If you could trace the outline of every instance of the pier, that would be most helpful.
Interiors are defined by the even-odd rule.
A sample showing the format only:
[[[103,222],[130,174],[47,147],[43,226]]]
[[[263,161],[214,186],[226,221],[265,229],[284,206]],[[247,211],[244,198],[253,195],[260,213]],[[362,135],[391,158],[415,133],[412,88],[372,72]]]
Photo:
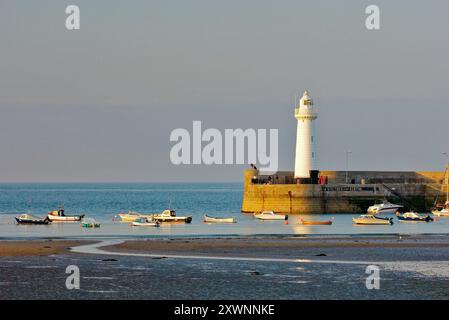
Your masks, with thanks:
[[[429,210],[434,205],[436,197],[444,195],[446,188],[444,181],[445,172],[355,171],[348,171],[349,183],[346,183],[346,171],[317,171],[308,179],[295,179],[293,172],[284,171],[269,175],[261,175],[258,170],[245,170],[244,177],[244,188],[241,212],[250,213],[268,210],[278,213],[297,214],[330,213],[358,213],[365,212],[369,205],[386,199],[395,203],[402,204],[408,208],[424,212]]]

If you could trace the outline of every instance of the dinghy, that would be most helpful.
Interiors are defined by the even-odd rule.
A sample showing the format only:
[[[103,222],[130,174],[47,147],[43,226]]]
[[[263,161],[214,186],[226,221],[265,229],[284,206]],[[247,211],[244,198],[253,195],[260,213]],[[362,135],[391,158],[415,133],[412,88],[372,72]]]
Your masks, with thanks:
[[[393,223],[393,218],[383,218],[377,217],[373,215],[362,215],[357,218],[352,219],[355,224],[364,225],[392,225]]]
[[[231,217],[227,218],[221,217],[213,217],[206,215],[204,215],[204,222],[207,223],[236,223],[236,218]]]
[[[16,217],[15,218],[18,224],[33,224],[46,225],[50,223],[50,220],[46,217],[47,218],[42,218],[29,214],[21,214],[20,216]]]
[[[255,212],[254,217],[255,218],[261,220],[288,220],[288,215],[280,215],[276,214],[272,211],[263,211],[263,212],[256,214]]]
[[[151,218],[151,215],[147,215],[136,212],[130,211],[128,211],[128,213],[121,212],[118,214],[118,218],[119,216],[121,222],[133,222],[140,218]]]
[[[326,221],[308,221],[301,219],[300,218],[301,224],[306,225],[332,225],[332,220]]]
[[[424,217],[415,212],[407,212],[403,214],[398,214],[397,216],[400,222],[429,222],[433,221],[433,218],[428,215],[429,216]]]
[[[159,227],[160,225],[160,223],[150,218],[144,217],[142,217],[137,219],[130,224],[133,226],[152,227]]]
[[[65,212],[64,207],[62,207],[58,209],[60,210],[54,210],[49,212],[47,216],[50,221],[53,222],[74,222],[81,221],[81,219],[85,216],[84,214],[80,215],[65,215]]]

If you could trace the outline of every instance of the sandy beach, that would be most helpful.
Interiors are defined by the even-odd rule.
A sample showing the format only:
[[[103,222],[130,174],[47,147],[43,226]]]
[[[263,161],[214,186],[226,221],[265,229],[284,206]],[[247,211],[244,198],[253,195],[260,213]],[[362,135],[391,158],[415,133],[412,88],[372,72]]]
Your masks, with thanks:
[[[80,245],[86,241],[70,240],[31,240],[9,241],[0,241],[0,257],[7,257],[30,256],[45,256],[67,252],[70,247]]]

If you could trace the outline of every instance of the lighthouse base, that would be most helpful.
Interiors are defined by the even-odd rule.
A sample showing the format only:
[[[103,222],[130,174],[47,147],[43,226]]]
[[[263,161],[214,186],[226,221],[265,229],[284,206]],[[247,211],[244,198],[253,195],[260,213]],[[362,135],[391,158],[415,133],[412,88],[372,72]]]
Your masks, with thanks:
[[[305,178],[300,177],[296,177],[294,178],[295,184],[316,184],[318,183],[319,171],[317,170],[311,170],[309,173],[309,177]]]

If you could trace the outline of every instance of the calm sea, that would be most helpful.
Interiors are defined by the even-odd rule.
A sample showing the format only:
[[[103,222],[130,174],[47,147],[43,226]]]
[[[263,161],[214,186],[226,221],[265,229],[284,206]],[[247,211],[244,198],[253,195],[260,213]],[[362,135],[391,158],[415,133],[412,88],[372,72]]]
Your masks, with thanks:
[[[250,215],[240,213],[243,190],[243,185],[239,183],[113,183],[68,183],[60,184],[46,183],[44,184],[0,184],[0,238],[33,237],[159,237],[173,236],[244,235],[271,234],[339,234],[432,233],[447,233],[449,229],[449,219],[442,218],[434,223],[397,223],[392,226],[356,226],[351,223],[352,214],[300,216],[307,219],[326,220],[335,218],[332,226],[304,226],[299,223],[299,215],[291,216],[287,225],[282,221],[265,222],[256,220]],[[21,213],[30,213],[44,217],[48,211],[57,209],[60,204],[64,204],[67,214],[75,214],[84,213],[99,220],[102,224],[101,228],[93,230],[82,229],[77,223],[62,224],[58,222],[48,226],[17,226],[13,217]],[[112,219],[118,212],[131,210],[146,213],[160,212],[169,207],[175,209],[178,215],[190,215],[194,218],[191,224],[164,224],[159,228],[146,228],[132,227],[126,223],[113,222]],[[214,216],[237,217],[237,224],[206,224],[202,221],[204,213]]]

